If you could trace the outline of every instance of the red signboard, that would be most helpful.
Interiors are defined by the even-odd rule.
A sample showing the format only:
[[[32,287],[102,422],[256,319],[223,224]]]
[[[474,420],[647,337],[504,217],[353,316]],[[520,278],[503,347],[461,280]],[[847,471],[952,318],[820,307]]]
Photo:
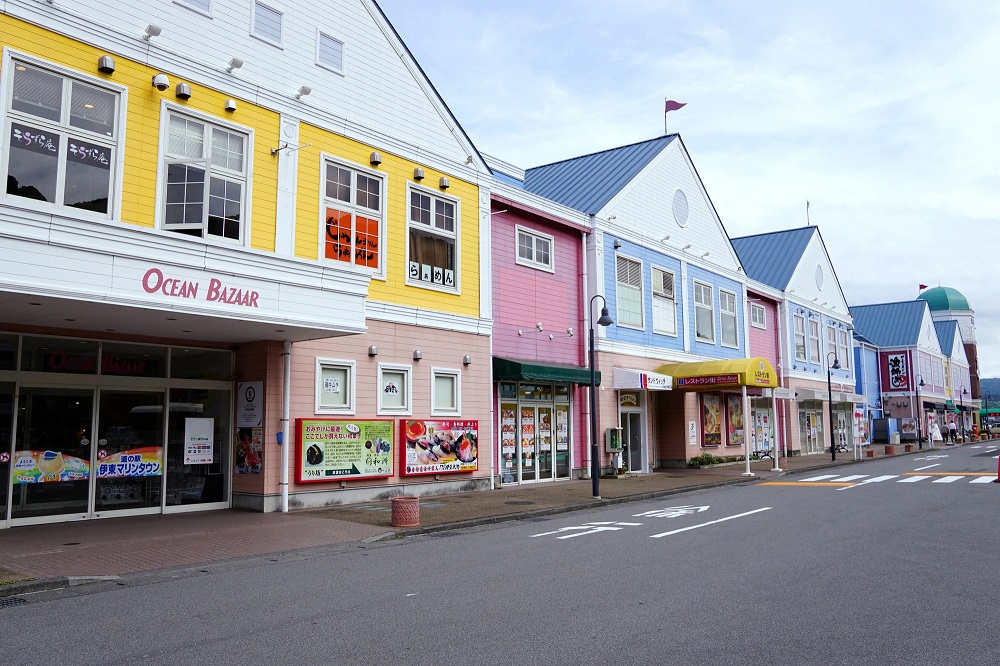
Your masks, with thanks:
[[[400,420],[400,473],[404,476],[450,473],[471,472],[478,470],[478,420]]]

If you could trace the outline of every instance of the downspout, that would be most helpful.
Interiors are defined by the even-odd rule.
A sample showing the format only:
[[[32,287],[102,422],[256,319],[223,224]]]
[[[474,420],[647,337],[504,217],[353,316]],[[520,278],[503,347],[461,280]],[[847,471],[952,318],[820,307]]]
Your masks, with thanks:
[[[290,364],[291,344],[290,340],[284,340],[282,349],[283,375],[281,432],[281,468],[280,481],[281,503],[280,512],[288,513],[289,460],[289,451],[291,446],[289,425],[290,411],[290,382],[291,368]]]
[[[778,305],[777,310],[776,323],[777,343],[778,379],[779,386],[786,389],[784,374],[784,358],[783,354],[785,341],[784,341],[782,324],[787,314],[787,308],[784,293],[783,291],[781,301]],[[785,458],[788,454],[787,441],[787,434],[785,430],[786,417],[787,413],[787,400],[782,403],[780,418],[780,430],[782,450]]]
[[[587,234],[581,230],[582,260],[582,300],[580,307],[587,311],[583,319],[589,333],[591,323],[591,314],[587,305],[589,301],[588,284],[589,274],[588,269]],[[589,452],[591,448],[590,433],[590,427],[584,427],[586,438],[584,450],[585,463],[581,473],[581,479],[590,479],[589,471],[591,464],[589,457]],[[584,423],[589,424],[591,417],[590,413],[589,400],[583,400],[583,406],[585,419]],[[584,367],[589,364],[586,351],[581,354]],[[594,233],[595,216],[591,213],[590,217],[591,227],[591,233]],[[586,336],[581,336],[580,341],[586,340]]]

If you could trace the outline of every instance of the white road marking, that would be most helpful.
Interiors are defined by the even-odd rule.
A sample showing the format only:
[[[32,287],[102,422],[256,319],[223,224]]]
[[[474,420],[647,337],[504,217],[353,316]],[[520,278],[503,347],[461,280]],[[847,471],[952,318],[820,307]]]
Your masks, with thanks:
[[[850,476],[846,476],[834,479],[837,482],[849,482],[868,477],[870,475],[852,475]]]
[[[977,445],[969,447],[972,449],[979,449],[983,447],[979,445],[978,445]]]
[[[838,475],[832,474],[834,475],[823,475],[802,480],[802,482],[814,482],[819,481],[836,478]]]
[[[969,483],[992,483],[996,480],[992,477],[979,477],[973,480]]]
[[[959,480],[964,478],[964,476],[945,476],[947,477],[942,477],[934,480],[932,483],[952,483]]]
[[[940,466],[940,463],[936,463],[934,464],[929,465],[919,468],[917,468],[913,471],[921,471],[935,467]]]
[[[851,486],[842,487],[836,490],[840,491],[858,487],[865,484],[876,483],[892,479],[897,477],[899,475],[884,475],[865,480]]]
[[[623,526],[638,526],[643,523],[633,523],[609,521],[603,521],[601,522],[593,522],[580,526],[570,526],[547,532],[531,535],[531,538],[550,535],[573,530],[586,530],[577,533],[564,535],[556,538],[565,539],[606,531],[616,531],[621,530]]]
[[[651,535],[651,538],[659,538],[711,525],[746,516],[769,510],[773,507],[765,507],[762,508],[735,515],[715,520],[700,524],[666,532],[654,535]]]
[[[931,478],[930,476],[924,475],[920,475],[918,476],[914,476],[902,479],[896,482],[903,483],[914,483],[926,479]]]
[[[930,460],[941,459],[949,457],[948,454],[943,454],[941,455],[930,455],[923,457],[919,457],[913,460]]]
[[[706,511],[711,507],[708,506],[678,506],[648,511],[638,514],[633,514],[634,517],[644,517],[673,518],[680,517]]]

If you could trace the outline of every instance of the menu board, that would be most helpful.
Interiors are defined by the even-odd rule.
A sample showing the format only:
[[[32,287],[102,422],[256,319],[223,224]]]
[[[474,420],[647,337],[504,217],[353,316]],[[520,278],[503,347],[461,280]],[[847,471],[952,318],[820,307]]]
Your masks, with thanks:
[[[557,451],[568,451],[569,447],[568,442],[568,419],[569,413],[567,407],[556,407],[556,447]]]
[[[392,444],[394,437],[394,422],[390,420],[298,419],[296,423],[297,441],[297,481],[301,483],[334,481],[343,479],[376,478],[393,476]]]
[[[478,421],[470,420],[436,421],[410,420],[401,420],[401,474],[405,476],[431,474],[470,472],[478,470]]]
[[[501,468],[512,468],[514,465],[514,457],[516,453],[517,440],[516,421],[516,406],[510,405],[501,405],[501,412],[500,426],[501,436]]]
[[[521,442],[523,462],[525,467],[530,467],[534,456],[535,436],[535,409],[531,407],[521,409]]]

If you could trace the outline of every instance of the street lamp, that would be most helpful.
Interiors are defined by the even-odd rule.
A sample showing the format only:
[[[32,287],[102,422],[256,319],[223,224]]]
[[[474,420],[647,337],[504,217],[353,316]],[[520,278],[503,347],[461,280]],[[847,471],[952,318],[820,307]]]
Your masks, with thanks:
[[[921,374],[915,375],[919,380],[916,385],[917,420],[918,434],[918,448],[922,450],[922,420],[923,416],[922,405],[920,401],[920,387],[926,386]]]
[[[834,418],[832,396],[832,387],[831,370],[841,368],[835,351],[830,351],[827,356],[828,374],[828,407],[830,423],[830,438],[832,461],[836,461],[836,447],[834,441]],[[830,356],[833,356],[833,362],[831,367],[830,360]]]
[[[963,384],[962,389],[960,396],[960,411],[962,431],[961,433],[963,444],[965,443],[966,439],[966,421],[964,413],[964,395],[969,394]]]
[[[593,323],[589,326],[589,353],[590,375],[591,463],[592,486],[594,499],[600,499],[600,469],[597,430],[596,396],[597,384],[596,377],[594,328]],[[614,323],[610,316],[604,296],[597,294],[591,298],[589,314],[592,318],[595,300],[600,298],[603,304],[601,315],[595,324],[606,327]]]
[[[985,409],[985,419],[982,425],[981,423],[981,429],[985,424],[985,429],[986,439],[990,439],[992,435],[990,431],[991,420],[990,419],[988,406],[991,396],[990,392],[984,395]]]

